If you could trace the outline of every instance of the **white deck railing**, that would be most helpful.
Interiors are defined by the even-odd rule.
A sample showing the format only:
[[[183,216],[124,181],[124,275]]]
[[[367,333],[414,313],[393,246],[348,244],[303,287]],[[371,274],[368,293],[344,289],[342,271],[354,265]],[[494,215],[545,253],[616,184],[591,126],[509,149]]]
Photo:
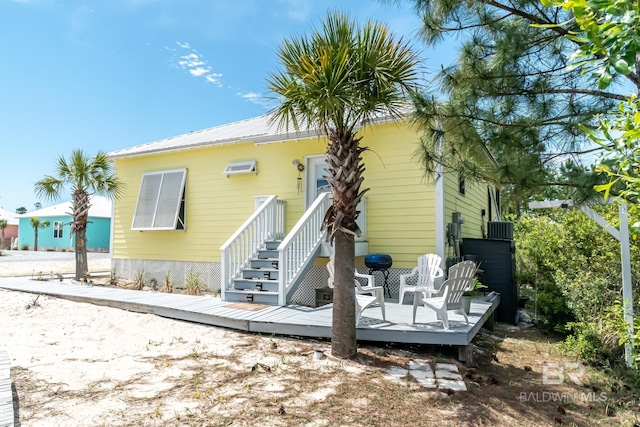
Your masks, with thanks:
[[[286,305],[287,295],[295,282],[303,272],[308,262],[312,262],[311,256],[326,238],[326,231],[321,231],[323,220],[331,202],[329,193],[322,193],[313,203],[278,247],[279,257],[279,306]]]
[[[263,248],[265,241],[279,239],[284,235],[284,202],[278,201],[277,196],[273,195],[268,197],[265,201],[237,231],[233,234],[221,248],[221,294],[223,301],[225,297],[225,291],[229,289],[235,278],[239,277],[243,269],[248,267],[251,259],[257,256],[258,250]]]

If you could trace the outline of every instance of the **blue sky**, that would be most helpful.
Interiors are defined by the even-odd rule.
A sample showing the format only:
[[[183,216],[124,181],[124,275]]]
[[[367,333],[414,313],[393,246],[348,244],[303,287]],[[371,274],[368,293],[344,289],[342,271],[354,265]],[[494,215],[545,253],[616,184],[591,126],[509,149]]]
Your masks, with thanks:
[[[79,147],[92,155],[99,150],[110,151],[267,113],[265,78],[278,67],[275,51],[285,38],[303,33],[319,22],[327,10],[340,9],[362,23],[370,18],[384,22],[397,34],[414,39],[413,46],[421,52],[427,74],[453,61],[454,50],[446,45],[435,52],[426,50],[416,36],[420,22],[409,6],[390,5],[373,0],[239,0],[235,1],[197,0],[0,0],[0,56],[2,63],[0,78],[0,138],[3,154],[0,169],[0,207],[13,211],[21,205],[32,211],[37,200],[47,207],[55,202],[37,199],[33,192],[33,183],[54,171],[55,160]]]

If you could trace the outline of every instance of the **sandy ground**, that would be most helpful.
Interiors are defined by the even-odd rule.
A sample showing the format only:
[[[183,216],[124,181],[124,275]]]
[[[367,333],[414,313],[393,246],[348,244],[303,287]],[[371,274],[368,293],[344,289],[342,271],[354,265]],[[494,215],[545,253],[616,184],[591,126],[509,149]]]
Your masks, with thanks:
[[[112,426],[147,425],[159,426],[206,425],[331,425],[326,421],[307,418],[306,406],[311,402],[324,399],[336,385],[334,380],[338,374],[352,376],[342,380],[355,382],[366,366],[356,362],[345,362],[326,357],[322,360],[315,360],[314,348],[330,349],[326,341],[297,340],[293,338],[257,335],[78,302],[0,289],[0,346],[9,352],[17,426]],[[3,255],[0,265],[2,276],[31,275],[33,271],[73,272],[74,266],[72,256],[33,254],[30,260],[17,253],[13,259]],[[90,261],[91,271],[108,269],[109,258],[100,257]],[[308,380],[322,370],[323,379]]]
[[[75,254],[71,252],[21,251],[14,250],[12,251],[2,251],[2,256],[0,256],[0,277],[14,277],[56,273],[63,274],[75,273]],[[111,268],[111,259],[109,253],[87,253],[89,272],[109,272]]]
[[[632,411],[622,407],[613,390],[611,402],[572,401],[563,409],[555,402],[520,402],[521,393],[555,392],[581,396],[585,388],[566,383],[556,386],[543,385],[540,369],[544,361],[565,362],[548,338],[523,327],[521,334],[531,334],[528,339],[503,338],[505,331],[481,332],[477,357],[482,369],[467,371],[469,391],[453,394],[430,390],[417,383],[413,372],[399,379],[408,366],[431,364],[435,361],[453,363],[452,355],[432,354],[410,346],[360,346],[356,360],[338,360],[330,356],[328,341],[258,335],[44,296],[0,289],[0,346],[9,353],[14,390],[15,426],[348,426],[511,425],[631,425],[620,420],[637,418],[638,404],[631,399]],[[1,275],[32,274],[32,270],[74,271],[72,255],[35,254],[0,258]],[[92,271],[108,270],[108,256],[88,261]],[[326,357],[318,361],[315,349],[324,349]],[[621,413],[614,418],[608,413],[613,406]],[[603,391],[606,384],[596,382],[591,386]],[[518,328],[509,326],[509,334],[518,334]]]
[[[261,336],[83,303],[24,293],[0,290],[0,345],[8,351],[12,363],[11,374],[17,396],[19,421],[16,425],[31,426],[222,425],[298,425],[278,416],[279,405],[285,405],[289,411],[303,411],[307,402],[323,398],[330,390],[314,386],[306,396],[296,387],[290,389],[288,383],[298,383],[298,376],[307,376],[320,368],[326,373],[348,370],[355,374],[362,372],[364,367],[355,362],[343,362],[326,358],[319,361],[314,359],[314,348],[320,346],[328,349],[328,344],[284,338]],[[265,394],[271,394],[263,413],[255,414],[261,421],[255,424],[251,420],[252,401],[263,400]]]

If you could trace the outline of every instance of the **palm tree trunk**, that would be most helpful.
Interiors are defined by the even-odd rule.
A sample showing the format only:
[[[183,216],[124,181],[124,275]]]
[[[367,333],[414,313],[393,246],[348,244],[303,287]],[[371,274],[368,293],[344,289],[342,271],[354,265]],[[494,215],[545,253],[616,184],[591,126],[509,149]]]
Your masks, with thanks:
[[[37,251],[38,249],[38,228],[34,228],[34,251]]]
[[[355,250],[354,236],[343,232],[339,232],[335,235],[334,246],[334,263],[335,267],[334,280],[334,297],[332,321],[332,355],[339,358],[353,358],[357,352],[357,346],[355,322],[355,289],[354,284],[355,276],[354,272]]]
[[[358,145],[360,139],[349,132],[329,131],[329,138],[332,142],[327,149],[327,165],[328,179],[332,188],[333,204],[326,216],[324,224],[334,242],[334,259],[335,263],[332,344],[332,355],[341,358],[352,358],[357,352],[355,313],[355,235],[361,234],[356,222],[358,214],[356,207],[362,196],[368,190],[359,191],[363,178],[364,166],[360,164],[362,148]]]
[[[76,270],[75,275],[76,280],[80,280],[84,279],[88,270],[87,256],[86,245],[86,228],[80,228],[76,230],[75,237],[75,252]]]
[[[73,209],[72,216],[73,218],[70,231],[72,235],[75,234],[75,244],[76,280],[83,280],[88,272],[88,268],[86,244],[86,231],[88,220],[88,214],[91,206],[88,192],[78,189],[73,194]]]

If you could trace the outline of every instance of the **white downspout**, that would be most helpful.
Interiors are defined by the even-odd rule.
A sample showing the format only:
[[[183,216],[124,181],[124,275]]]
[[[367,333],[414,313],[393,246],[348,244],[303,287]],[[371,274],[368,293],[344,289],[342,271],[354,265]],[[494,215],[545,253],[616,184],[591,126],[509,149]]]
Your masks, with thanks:
[[[439,164],[436,166],[435,181],[435,235],[436,243],[435,245],[436,253],[440,256],[442,260],[446,260],[445,253],[446,255],[445,232],[446,227],[445,218],[445,199],[444,170],[443,165]],[[442,146],[443,142],[440,138],[437,145],[437,156],[441,155],[443,148]],[[441,123],[436,119],[435,125],[438,130],[441,130]]]

